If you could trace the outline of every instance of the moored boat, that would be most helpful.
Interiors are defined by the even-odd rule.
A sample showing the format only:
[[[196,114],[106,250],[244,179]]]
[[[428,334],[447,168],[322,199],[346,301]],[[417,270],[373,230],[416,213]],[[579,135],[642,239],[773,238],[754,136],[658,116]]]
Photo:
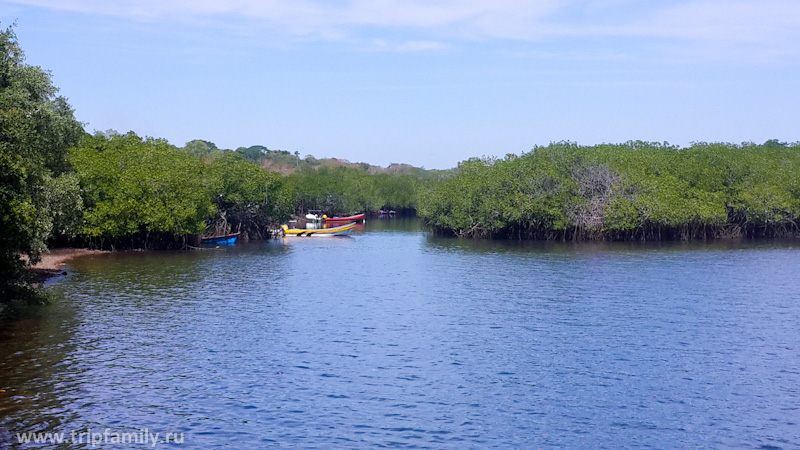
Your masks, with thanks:
[[[233,245],[236,241],[240,233],[236,232],[231,234],[214,236],[205,237],[201,237],[201,242],[205,244],[226,245]]]
[[[325,223],[332,222],[341,222],[346,223],[363,221],[365,218],[365,213],[360,213],[362,214],[357,214],[349,216],[343,217],[332,217],[322,216]]]
[[[308,229],[291,229],[286,225],[282,225],[284,237],[288,237],[292,236],[299,237],[313,237],[349,236],[356,223],[353,222],[348,224],[330,228]]]
[[[324,217],[325,217],[321,210],[309,210],[307,214],[304,217],[305,229],[315,229],[322,228]]]

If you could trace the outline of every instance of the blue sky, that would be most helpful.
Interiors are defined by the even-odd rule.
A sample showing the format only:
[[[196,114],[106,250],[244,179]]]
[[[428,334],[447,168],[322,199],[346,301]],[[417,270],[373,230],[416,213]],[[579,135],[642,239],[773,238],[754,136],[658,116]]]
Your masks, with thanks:
[[[763,142],[769,139],[800,141],[800,3],[795,0],[690,0],[668,1],[620,0],[483,0],[291,0],[116,0],[0,0],[0,23],[4,28],[13,22],[28,63],[48,69],[88,131],[112,129],[163,138],[179,146],[192,139],[206,139],[224,148],[255,145],[324,157],[336,157],[382,165],[404,162],[428,168],[448,168],[469,157],[521,153],[553,141],[568,140],[587,145],[643,140],[689,145],[692,141]]]

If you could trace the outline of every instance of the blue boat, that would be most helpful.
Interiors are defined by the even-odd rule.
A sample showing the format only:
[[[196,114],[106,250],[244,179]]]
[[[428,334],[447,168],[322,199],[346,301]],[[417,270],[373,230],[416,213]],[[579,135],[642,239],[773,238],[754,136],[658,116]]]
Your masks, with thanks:
[[[202,243],[208,244],[221,245],[233,245],[236,241],[240,233],[232,233],[232,234],[216,236],[209,237],[205,237],[201,238]]]

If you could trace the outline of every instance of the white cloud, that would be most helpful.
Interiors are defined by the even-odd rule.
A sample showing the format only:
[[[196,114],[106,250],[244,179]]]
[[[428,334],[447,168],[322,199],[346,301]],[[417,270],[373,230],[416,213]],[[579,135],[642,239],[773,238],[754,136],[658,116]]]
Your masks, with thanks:
[[[800,6],[799,2],[779,0],[742,1],[703,0],[687,2],[653,11],[636,23],[626,25],[612,31],[622,35],[647,37],[669,43],[668,52],[680,59],[734,60],[756,62],[776,61],[800,57]]]
[[[227,1],[199,0],[12,0],[8,2],[52,9],[147,19],[171,18],[197,15],[202,16],[225,14],[285,23],[288,27],[300,22],[334,26],[352,25],[361,26],[385,26],[438,27],[476,20],[491,15],[512,17],[521,12],[544,14],[552,10],[559,0],[542,0],[535,2],[520,0],[497,0],[490,2],[475,0],[402,1],[398,0],[354,0],[334,2],[315,0],[232,0]]]
[[[687,2],[674,6],[658,9],[638,23],[622,29],[634,34],[658,37],[699,40],[741,42],[766,42],[800,35],[800,3],[782,0],[742,1],[731,1],[707,0]]]
[[[384,39],[377,39],[372,42],[371,50],[402,52],[441,51],[450,47],[446,44],[441,42],[431,41],[415,40],[398,43],[391,42]]]
[[[328,28],[353,27],[378,27],[424,29],[446,29],[451,28],[470,30],[481,35],[495,36],[506,34],[507,24],[538,20],[553,12],[562,4],[563,0],[496,0],[489,2],[482,0],[352,0],[333,2],[314,0],[236,0],[230,1],[192,0],[9,0],[12,3],[91,14],[109,15],[146,20],[203,18],[214,16],[226,16],[265,21],[280,26],[290,32],[304,32],[311,27]]]
[[[557,40],[561,38],[589,39],[603,37],[667,40],[692,51],[703,47],[727,52],[746,51],[768,55],[798,55],[796,42],[800,42],[800,3],[795,0],[686,0],[661,3],[644,0],[453,0],[117,0],[11,0],[12,3],[91,14],[110,15],[150,21],[172,20],[224,22],[233,19],[259,22],[274,32],[314,39],[346,39],[352,41],[372,42],[383,33],[403,33],[408,43],[388,46],[403,51],[441,49],[443,40],[464,39]]]

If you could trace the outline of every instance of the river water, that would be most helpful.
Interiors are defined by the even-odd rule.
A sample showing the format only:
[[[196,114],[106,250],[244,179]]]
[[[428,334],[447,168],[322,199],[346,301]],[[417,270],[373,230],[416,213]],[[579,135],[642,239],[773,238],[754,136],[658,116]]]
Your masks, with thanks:
[[[430,237],[414,221],[374,220],[352,238],[315,238],[241,243],[228,248],[166,253],[119,253],[72,260],[69,274],[50,283],[57,299],[38,318],[0,324],[0,448],[38,448],[37,444],[19,444],[17,432],[64,432],[65,444],[44,448],[153,448],[149,440],[113,446],[114,433],[158,433],[158,448],[204,449],[317,448],[510,448],[709,448],[788,449],[800,446],[800,246],[790,242],[624,244],[477,242]]]

